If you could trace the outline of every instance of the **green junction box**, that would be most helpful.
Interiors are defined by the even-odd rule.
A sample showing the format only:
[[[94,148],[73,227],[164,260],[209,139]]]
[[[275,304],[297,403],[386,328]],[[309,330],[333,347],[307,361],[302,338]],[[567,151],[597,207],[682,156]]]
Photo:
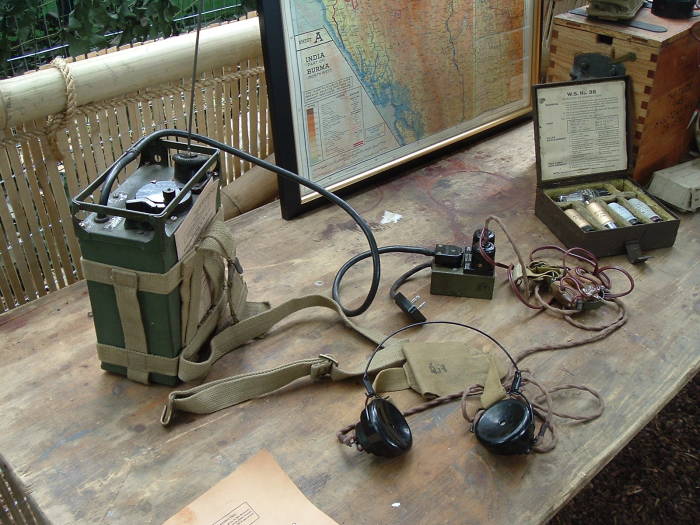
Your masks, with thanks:
[[[461,267],[455,268],[446,267],[433,264],[431,268],[431,285],[430,290],[431,294],[486,299],[492,299],[494,287],[495,279],[494,275],[465,274]]]

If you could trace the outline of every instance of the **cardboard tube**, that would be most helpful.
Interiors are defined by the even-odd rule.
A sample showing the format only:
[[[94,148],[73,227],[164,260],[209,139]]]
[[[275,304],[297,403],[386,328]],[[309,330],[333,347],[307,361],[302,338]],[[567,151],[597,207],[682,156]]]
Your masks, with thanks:
[[[604,229],[616,229],[617,227],[612,217],[606,211],[601,203],[593,201],[589,201],[586,205],[589,211],[597,223],[598,222]]]
[[[564,213],[581,229],[585,232],[595,231],[595,229],[592,225],[587,222],[585,218],[572,208],[568,208]]]
[[[78,106],[116,97],[141,89],[191,77],[195,37],[194,32],[68,64],[74,81]],[[66,87],[62,76],[56,68],[48,68],[43,70],[0,81],[0,129],[60,113],[66,109]],[[229,65],[234,65],[246,59],[262,55],[258,18],[252,18],[201,30],[198,63],[198,73]]]
[[[273,200],[278,196],[277,175],[270,171],[255,165],[254,167],[221,189],[221,202],[224,214],[224,219],[226,220],[256,208]],[[264,160],[274,164],[274,154]]]

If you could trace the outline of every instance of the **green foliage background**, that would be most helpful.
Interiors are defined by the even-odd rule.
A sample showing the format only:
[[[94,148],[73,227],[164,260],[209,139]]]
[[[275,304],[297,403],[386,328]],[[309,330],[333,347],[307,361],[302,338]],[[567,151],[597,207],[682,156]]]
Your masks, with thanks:
[[[186,24],[176,22],[176,18],[197,12],[199,0],[45,0],[41,2],[34,0],[0,0],[0,75],[6,76],[13,73],[7,59],[27,51],[36,41],[37,48],[30,51],[38,51],[59,44],[68,44],[68,50],[63,49],[61,54],[79,55],[97,49],[160,37],[170,36],[188,28]],[[206,0],[204,10],[225,7],[233,7],[226,11],[225,19],[235,18],[254,8],[255,0]],[[194,17],[190,21],[189,28],[194,24]],[[56,54],[46,57],[48,62]]]
[[[179,11],[179,7],[171,0],[76,0],[73,10],[70,14],[66,34],[66,41],[69,45],[70,54],[74,55],[88,52],[92,49],[106,47],[116,44],[123,44],[136,40],[145,40],[151,35],[171,36],[175,30],[173,19]],[[123,31],[118,37],[118,41],[114,42],[106,35],[119,30]]]

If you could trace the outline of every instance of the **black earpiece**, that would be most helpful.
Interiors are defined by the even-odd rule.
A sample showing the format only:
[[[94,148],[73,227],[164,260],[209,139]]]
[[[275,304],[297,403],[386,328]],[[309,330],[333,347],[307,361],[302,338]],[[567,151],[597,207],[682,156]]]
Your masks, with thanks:
[[[474,432],[478,441],[493,453],[503,455],[525,454],[529,453],[534,442],[534,432],[535,426],[532,408],[526,400],[511,397],[496,403],[484,411],[474,426]]]
[[[534,434],[535,427],[533,409],[526,397],[520,391],[522,376],[520,370],[516,367],[513,380],[509,390],[510,397],[496,403],[484,411],[476,422],[472,429],[480,443],[493,453],[503,455],[525,454],[529,453],[535,441]]]
[[[364,451],[383,457],[396,457],[408,451],[412,445],[412,437],[409,425],[400,410],[392,402],[380,397],[373,397],[366,405],[360,416],[360,421],[355,428],[357,442]]]
[[[412,447],[412,436],[410,428],[404,416],[398,408],[386,399],[379,397],[374,390],[369,375],[370,364],[376,354],[390,338],[407,329],[428,324],[443,324],[459,326],[475,331],[486,337],[499,347],[509,358],[515,369],[514,379],[508,392],[510,397],[496,403],[483,412],[473,429],[478,441],[490,451],[496,454],[508,455],[529,453],[534,442],[534,415],[531,405],[520,390],[522,380],[520,371],[512,357],[499,342],[482,330],[465,324],[448,321],[425,321],[406,326],[387,336],[373,351],[367,363],[362,380],[367,392],[367,401],[359,422],[355,427],[355,440],[362,450],[381,457],[397,457],[407,452]]]

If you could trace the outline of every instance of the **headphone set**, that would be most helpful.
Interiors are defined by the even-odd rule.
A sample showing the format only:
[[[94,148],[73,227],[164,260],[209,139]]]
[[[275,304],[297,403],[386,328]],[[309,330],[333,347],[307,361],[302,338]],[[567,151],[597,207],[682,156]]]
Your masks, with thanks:
[[[368,372],[373,358],[390,338],[408,329],[428,324],[442,324],[459,326],[477,332],[490,340],[506,354],[515,368],[514,379],[507,392],[507,398],[497,402],[483,412],[472,427],[478,441],[493,453],[503,455],[528,454],[536,440],[534,434],[535,427],[533,410],[530,403],[520,390],[522,381],[521,372],[513,358],[503,346],[490,335],[479,329],[462,323],[447,321],[426,321],[405,326],[386,337],[374,350],[368,360],[362,380],[366,390],[365,407],[355,428],[355,439],[360,448],[366,452],[383,457],[397,457],[409,451],[412,445],[412,433],[404,415],[391,401],[378,395],[374,389]]]

